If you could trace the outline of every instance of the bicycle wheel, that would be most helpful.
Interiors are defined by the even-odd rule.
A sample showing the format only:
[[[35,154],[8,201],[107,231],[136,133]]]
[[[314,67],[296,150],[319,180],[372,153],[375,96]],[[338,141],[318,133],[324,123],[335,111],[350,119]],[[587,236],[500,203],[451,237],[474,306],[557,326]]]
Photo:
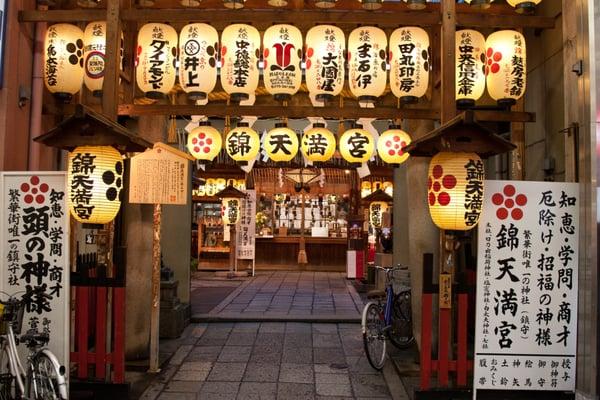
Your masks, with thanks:
[[[381,370],[385,362],[386,352],[386,343],[384,331],[385,322],[383,316],[383,311],[380,305],[374,302],[370,302],[363,308],[362,322],[363,342],[366,355],[369,362],[374,369]]]
[[[414,338],[412,328],[412,315],[411,294],[409,290],[396,295],[394,299],[391,328],[388,332],[390,340],[394,346],[400,349],[405,349],[411,346],[414,341]]]
[[[10,362],[8,350],[7,346],[3,344],[0,350],[0,400],[10,400],[18,398],[18,392],[16,386],[16,382],[15,378],[12,374],[10,366]]]
[[[29,371],[29,398],[33,400],[62,400],[62,397],[60,393],[61,377],[61,373],[49,356],[42,351],[39,351],[31,361]]]

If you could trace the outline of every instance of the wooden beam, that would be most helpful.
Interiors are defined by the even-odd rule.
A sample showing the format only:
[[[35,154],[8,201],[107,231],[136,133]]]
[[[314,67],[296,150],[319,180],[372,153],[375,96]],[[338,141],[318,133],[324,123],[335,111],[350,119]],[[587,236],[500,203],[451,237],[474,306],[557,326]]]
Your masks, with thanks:
[[[478,14],[468,13],[457,13],[456,22],[459,27],[476,28],[497,28],[510,29],[523,28],[546,29],[554,29],[555,25],[555,18],[540,16],[526,16],[517,14],[511,15],[498,15],[482,13]]]
[[[442,0],[442,16],[441,39],[441,120],[442,124],[446,123],[457,115],[455,95],[456,91],[455,86],[456,71],[455,66],[455,45],[456,23],[456,5],[455,0]]]
[[[49,10],[45,11],[31,10],[23,10],[19,12],[19,22],[51,22],[55,23],[64,22],[64,23],[87,22],[102,20],[106,19],[106,10],[100,9],[75,9],[71,10]]]
[[[536,121],[536,114],[527,112],[517,111],[505,111],[483,110],[475,110],[474,113],[474,120],[482,122],[503,122],[526,123],[531,123]]]
[[[397,118],[406,119],[415,119],[436,120],[440,118],[439,111],[430,109],[400,109],[389,107],[363,108],[316,107],[308,106],[290,106],[286,107],[275,105],[264,105],[250,106],[228,105],[221,103],[210,103],[204,106],[188,105],[147,105],[125,104],[119,106],[119,115],[139,116],[144,115],[206,115],[212,117],[218,117],[248,115],[254,115],[262,117],[278,117],[285,116],[289,118],[305,118],[309,116],[317,116],[334,119],[345,118],[362,118],[393,119]]]
[[[102,109],[105,116],[114,121],[117,121],[119,97],[119,84],[120,68],[119,68],[121,40],[120,5],[120,0],[108,0],[106,14],[106,43],[105,74],[103,84],[102,105]]]

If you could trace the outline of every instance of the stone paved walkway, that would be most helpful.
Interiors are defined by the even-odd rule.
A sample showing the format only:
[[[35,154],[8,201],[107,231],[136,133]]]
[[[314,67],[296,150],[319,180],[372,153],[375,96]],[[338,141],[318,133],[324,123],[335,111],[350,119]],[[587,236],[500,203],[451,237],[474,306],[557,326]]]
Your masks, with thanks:
[[[288,271],[266,272],[261,271],[255,277],[248,280],[241,285],[224,301],[211,312],[212,316],[228,317],[233,320],[252,317],[256,318],[267,317],[287,319],[292,318],[309,318],[313,316],[324,318],[330,317],[353,320],[358,320],[363,302],[343,273],[315,272],[298,272]],[[204,316],[197,315],[198,320]]]
[[[339,399],[392,399],[391,394],[383,375],[370,367],[364,355],[360,328],[359,324],[318,324],[287,322],[264,322],[260,323],[218,323],[194,324],[186,330],[186,334],[169,364],[153,381],[140,398],[144,400],[213,400],[230,399],[259,400],[280,399],[284,400]],[[395,391],[394,398],[406,399]]]

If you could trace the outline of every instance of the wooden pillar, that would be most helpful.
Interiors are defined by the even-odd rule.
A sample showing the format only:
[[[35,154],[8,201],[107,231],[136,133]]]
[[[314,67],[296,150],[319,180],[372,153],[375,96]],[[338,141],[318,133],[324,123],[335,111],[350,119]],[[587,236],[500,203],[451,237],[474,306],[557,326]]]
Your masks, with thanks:
[[[161,252],[160,242],[161,238],[161,224],[162,208],[161,204],[154,204],[153,223],[152,272],[152,291],[150,333],[150,347],[149,358],[150,356],[149,372],[154,373],[159,372],[159,340],[160,284]]]
[[[107,14],[106,19],[107,23],[106,42],[105,71],[103,86],[102,109],[104,115],[116,122],[118,113],[119,85],[120,67],[119,69],[121,36],[120,5],[120,0],[107,0]]]

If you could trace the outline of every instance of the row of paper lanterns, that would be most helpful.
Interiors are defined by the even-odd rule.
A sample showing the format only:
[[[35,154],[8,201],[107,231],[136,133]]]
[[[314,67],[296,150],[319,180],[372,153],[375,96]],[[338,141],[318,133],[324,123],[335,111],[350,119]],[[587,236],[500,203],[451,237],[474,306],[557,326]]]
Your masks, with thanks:
[[[263,147],[270,160],[277,162],[289,162],[296,156],[299,150],[306,159],[311,162],[326,162],[332,158],[336,149],[336,137],[324,124],[316,123],[299,138],[297,134],[284,123],[277,123],[274,128],[267,132],[263,139]],[[202,162],[211,162],[224,147],[230,158],[239,163],[247,163],[256,159],[261,147],[260,135],[246,123],[239,123],[237,127],[228,132],[223,143],[221,133],[207,121],[203,121],[189,133],[187,140],[187,148],[191,155]],[[344,132],[339,139],[339,150],[342,157],[351,164],[366,163],[374,154],[376,149],[381,159],[388,164],[398,165],[406,161],[410,155],[403,150],[411,141],[410,135],[397,127],[393,125],[382,133],[376,143],[375,139],[369,131],[357,126]]]
[[[231,179],[219,178],[207,178],[204,184],[199,185],[198,188],[193,190],[193,195],[201,197],[204,196],[215,196],[219,192],[223,190],[228,186],[234,187],[236,189],[240,190],[245,190],[246,187],[244,179],[237,179],[229,178]]]
[[[428,89],[431,66],[430,43],[428,33],[419,27],[404,27],[396,29],[390,36],[389,45],[385,32],[375,26],[358,27],[349,34],[347,52],[345,35],[340,28],[329,25],[318,25],[309,30],[304,44],[301,32],[292,25],[273,25],[264,32],[262,43],[259,31],[251,25],[236,24],[225,27],[220,39],[216,30],[208,24],[196,23],[186,25],[178,36],[174,28],[166,24],[150,23],[139,29],[136,53],[136,82],[147,97],[160,97],[172,91],[176,81],[178,60],[179,84],[192,100],[205,99],[217,84],[219,58],[221,63],[220,79],[223,89],[235,100],[244,100],[254,95],[259,83],[259,62],[262,54],[263,79],[266,90],[279,99],[287,99],[298,91],[301,85],[303,55],[305,66],[305,79],[309,92],[319,100],[325,100],[340,94],[345,84],[345,66],[348,61],[348,83],[350,90],[360,101],[373,102],[384,93],[388,80],[387,64],[390,66],[389,83],[392,93],[405,102],[414,102],[424,95]],[[513,103],[524,94],[526,80],[526,52],[525,39],[521,33],[507,30],[495,32],[486,39],[478,31],[462,30],[456,33],[457,100],[472,103],[481,97],[487,85],[490,96],[496,101]],[[101,92],[104,76],[106,41],[106,22],[92,22],[82,31],[72,24],[57,24],[49,27],[46,35],[44,57],[44,76],[47,89],[61,97],[68,98],[79,91],[83,82],[93,92]]]

